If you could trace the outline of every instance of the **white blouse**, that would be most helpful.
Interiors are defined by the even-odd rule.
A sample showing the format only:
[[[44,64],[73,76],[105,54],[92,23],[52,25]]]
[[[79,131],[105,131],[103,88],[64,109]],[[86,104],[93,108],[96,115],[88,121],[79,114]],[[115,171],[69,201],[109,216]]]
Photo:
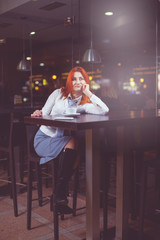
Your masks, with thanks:
[[[71,100],[71,95],[69,94],[68,98],[65,99],[63,95],[62,94],[61,89],[57,89],[51,93],[46,102],[43,108],[42,107],[42,112],[43,116],[46,115],[54,115],[61,114],[65,113],[65,110],[70,107],[69,104],[69,100]],[[78,114],[79,113],[99,114],[105,115],[109,110],[105,103],[103,103],[101,99],[96,96],[93,93],[90,99],[91,103],[86,103],[82,105],[79,105],[79,104],[81,100],[82,96],[72,100],[76,106]],[[42,125],[40,128],[41,131],[47,135],[51,137],[56,137],[58,133],[58,128],[47,126]],[[63,131],[62,130],[61,135],[63,135]]]

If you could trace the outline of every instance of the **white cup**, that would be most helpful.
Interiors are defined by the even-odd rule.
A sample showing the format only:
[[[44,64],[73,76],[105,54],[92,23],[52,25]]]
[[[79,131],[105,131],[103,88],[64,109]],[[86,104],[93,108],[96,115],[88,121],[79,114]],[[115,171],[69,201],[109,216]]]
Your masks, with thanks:
[[[66,109],[66,114],[75,114],[77,112],[77,108],[75,107],[71,107]]]

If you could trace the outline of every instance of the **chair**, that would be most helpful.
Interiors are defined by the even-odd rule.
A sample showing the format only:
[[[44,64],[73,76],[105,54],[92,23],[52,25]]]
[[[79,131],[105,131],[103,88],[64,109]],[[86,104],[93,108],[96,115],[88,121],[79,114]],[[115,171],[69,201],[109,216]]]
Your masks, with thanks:
[[[8,173],[8,178],[6,181],[11,185],[10,196],[13,197],[14,214],[17,218],[18,214],[17,200],[17,196],[16,183],[16,172],[15,160],[14,149],[17,145],[18,146],[20,151],[22,151],[24,146],[24,142],[25,136],[23,135],[24,131],[24,126],[21,114],[17,113],[2,113],[0,117],[0,152],[4,154],[6,156]],[[1,179],[2,182],[5,179]]]
[[[33,144],[34,137],[39,127],[38,126],[30,125],[26,125],[27,146],[28,166],[28,178],[27,199],[27,229],[30,230],[31,228],[31,221],[32,201],[34,200],[38,200],[39,202],[39,206],[43,206],[42,186],[42,167],[46,164],[41,165],[39,164],[40,160],[40,158],[36,153],[34,149]],[[53,210],[54,233],[54,236],[55,240],[59,240],[58,221],[58,216],[61,215],[62,220],[64,217],[63,215],[59,213],[57,207],[54,203],[54,192],[56,179],[57,169],[57,163],[58,163],[57,159],[54,159],[54,161],[50,161],[49,163],[52,169],[52,172],[50,176],[48,176],[52,178],[52,190],[53,190],[50,196],[49,195],[50,201],[51,210]],[[75,177],[73,181],[74,181],[73,198],[73,215],[76,215],[77,190],[77,186],[78,182],[77,178],[78,174],[78,167],[74,175]],[[38,199],[32,199],[32,193],[33,173],[34,166],[35,164],[35,168],[38,188]]]

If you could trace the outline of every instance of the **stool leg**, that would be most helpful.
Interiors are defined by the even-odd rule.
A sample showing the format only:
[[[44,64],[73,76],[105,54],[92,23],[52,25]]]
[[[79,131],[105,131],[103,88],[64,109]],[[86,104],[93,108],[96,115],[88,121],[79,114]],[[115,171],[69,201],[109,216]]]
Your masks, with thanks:
[[[139,221],[139,240],[142,240],[143,238],[143,232],[144,224],[145,208],[145,200],[147,185],[147,174],[148,168],[147,163],[144,163],[142,171],[141,187],[140,202],[140,206]]]
[[[54,228],[54,238],[55,240],[59,240],[59,230],[58,215],[58,211],[57,207],[55,203],[55,200],[53,200],[53,214]]]
[[[158,193],[158,203],[157,206],[158,204],[158,209],[160,209],[160,177],[159,175],[159,180]]]
[[[45,186],[47,189],[49,185],[49,181],[47,177],[45,180]],[[46,173],[48,173],[49,169],[47,164],[46,167]]]
[[[79,183],[79,167],[77,167],[75,171],[74,178],[73,194],[73,216],[76,216],[76,212],[77,202],[77,191]]]
[[[37,180],[38,188],[38,192],[39,206],[42,206],[42,178],[41,165],[38,163],[36,163],[36,170]]]
[[[110,161],[110,157],[108,154],[107,158],[109,159],[104,159],[103,158],[102,165],[103,183],[102,181],[103,189],[103,201],[102,199],[103,203],[103,239],[105,240],[107,238],[107,234],[108,218],[108,195],[110,175],[110,168],[111,166]],[[107,165],[105,161],[105,160],[107,161]]]
[[[160,167],[158,166],[156,170],[155,168],[155,174],[156,174],[155,178],[155,182],[156,186],[155,189],[157,192],[157,197],[156,208],[158,211],[159,213],[160,207]]]
[[[107,189],[103,190],[103,201],[102,199],[103,203],[103,239],[106,239],[107,235],[108,218],[108,213],[107,215],[108,211],[108,198]],[[107,185],[106,183],[105,185]]]
[[[11,189],[13,198],[14,212],[15,217],[19,216],[18,215],[17,199],[16,183],[15,167],[14,155],[13,148],[10,152],[9,160],[10,162],[10,167],[11,171],[10,169],[11,175]]]
[[[136,177],[136,162],[135,164],[136,155],[135,151],[132,151],[131,154],[130,168],[131,184],[130,193],[130,197],[131,207],[130,205],[131,216],[132,220],[135,220],[137,216],[136,200],[138,199],[136,199],[137,193]]]
[[[11,180],[11,172],[12,166],[11,165],[10,156],[7,156],[7,166],[8,180],[8,189],[9,187],[10,198],[13,198],[12,190],[11,183],[10,184]]]
[[[30,230],[31,228],[31,216],[32,200],[32,183],[33,179],[32,175],[33,177],[32,170],[32,165],[33,165],[31,161],[29,161],[28,166],[28,177],[27,192],[27,229]]]
[[[23,183],[24,175],[24,162],[25,158],[24,160],[24,153],[25,155],[24,151],[24,147],[21,146],[20,149],[20,182]]]
[[[52,185],[53,191],[52,200],[53,200],[52,204],[53,208],[53,213],[54,229],[54,238],[55,240],[59,240],[59,230],[58,215],[58,211],[57,207],[55,203],[55,194],[54,194],[56,183],[57,178],[57,174],[58,162],[56,161],[57,159],[53,161],[53,179],[52,177],[53,187]]]
[[[53,193],[50,199],[50,208],[52,212],[53,210],[53,216],[54,230],[54,240],[59,240],[59,229],[58,216],[58,212],[57,207],[55,203],[55,199],[54,201],[55,196],[54,193]]]

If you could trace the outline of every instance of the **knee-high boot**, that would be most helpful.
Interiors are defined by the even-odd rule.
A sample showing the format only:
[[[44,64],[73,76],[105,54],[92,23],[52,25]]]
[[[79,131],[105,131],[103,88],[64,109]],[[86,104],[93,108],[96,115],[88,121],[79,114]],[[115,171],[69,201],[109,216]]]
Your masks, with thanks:
[[[73,173],[73,168],[76,160],[77,152],[76,150],[67,148],[60,154],[58,161],[58,169],[56,185],[55,190],[55,198],[56,204],[63,205],[67,205],[68,202],[67,197],[67,189],[69,181]]]

